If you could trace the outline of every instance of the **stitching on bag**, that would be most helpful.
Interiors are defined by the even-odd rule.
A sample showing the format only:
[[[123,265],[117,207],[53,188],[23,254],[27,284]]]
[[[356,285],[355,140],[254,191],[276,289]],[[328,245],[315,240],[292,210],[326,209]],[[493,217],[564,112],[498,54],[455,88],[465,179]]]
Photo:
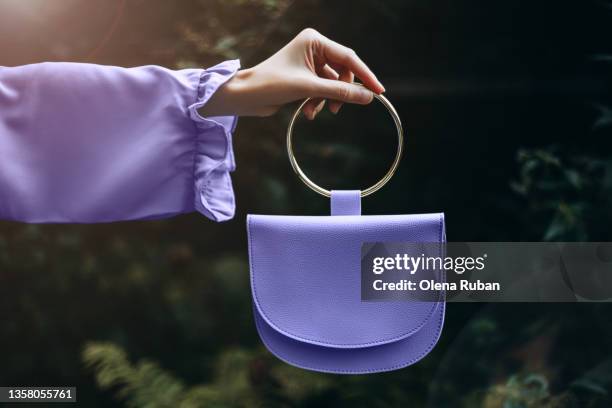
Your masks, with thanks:
[[[400,340],[410,336],[422,329],[433,314],[436,309],[437,303],[444,300],[442,292],[439,299],[437,302],[432,302],[433,305],[423,322],[411,331],[391,338],[371,342],[359,343],[334,343],[327,341],[309,338],[294,334],[279,327],[273,322],[260,305],[259,298],[258,300],[256,284],[254,279],[255,271],[255,265],[253,261],[251,232],[250,223],[251,221],[249,217],[248,221],[249,249],[250,269],[252,270],[251,277],[251,281],[253,289],[255,302],[258,310],[263,316],[268,324],[277,331],[297,340],[303,340],[308,342],[311,344],[324,344],[336,346],[355,346],[353,348],[357,348],[370,346],[387,344],[391,342]],[[441,235],[441,214],[440,216],[439,233],[439,238]]]
[[[257,319],[255,319],[255,324],[262,341],[268,350],[279,359],[287,363],[300,368],[335,374],[359,374],[374,373],[394,370],[404,368],[417,362],[427,355],[434,347],[437,343],[439,339],[442,327],[445,311],[443,310],[439,318],[435,336],[425,350],[417,356],[404,363],[388,367],[384,367],[375,369],[355,370],[329,369],[301,364],[294,361],[288,358],[282,357],[276,352],[272,348],[261,333],[261,328]],[[444,302],[439,306],[445,308]]]
[[[257,294],[257,289],[255,281],[255,265],[253,261],[252,233],[251,230],[251,218],[247,216],[247,221],[249,252],[249,256],[251,277],[251,283],[253,290],[253,296],[257,311],[262,314],[267,324],[277,331],[287,336],[296,340],[302,340],[315,345],[346,346],[354,346],[352,348],[358,348],[377,345],[382,345],[401,340],[408,337],[421,330],[426,324],[436,310],[437,303],[444,301],[444,297],[441,291],[439,300],[432,303],[433,305],[423,322],[411,331],[391,338],[371,342],[359,343],[333,343],[328,341],[317,339],[309,338],[297,335],[282,329],[275,324],[266,313],[260,303]],[[442,225],[442,216],[440,213],[439,228],[439,237],[441,237]]]
[[[338,374],[359,374],[374,373],[394,370],[404,368],[417,362],[429,353],[437,343],[439,339],[443,323],[445,312],[445,304],[444,301],[440,305],[443,309],[439,317],[435,335],[433,339],[424,351],[417,356],[404,363],[388,367],[384,367],[375,369],[357,370],[327,369],[319,367],[304,365],[281,356],[276,352],[272,348],[261,333],[261,329],[259,321],[255,317],[255,324],[261,339],[264,344],[271,353],[281,360],[289,364],[302,368],[322,372]],[[439,215],[439,242],[442,243],[443,219],[442,214]],[[251,249],[250,218],[248,223],[249,243],[249,249]],[[256,312],[258,312],[257,306],[255,306]],[[444,271],[441,272],[446,276]],[[251,250],[250,252],[250,260],[251,258]]]

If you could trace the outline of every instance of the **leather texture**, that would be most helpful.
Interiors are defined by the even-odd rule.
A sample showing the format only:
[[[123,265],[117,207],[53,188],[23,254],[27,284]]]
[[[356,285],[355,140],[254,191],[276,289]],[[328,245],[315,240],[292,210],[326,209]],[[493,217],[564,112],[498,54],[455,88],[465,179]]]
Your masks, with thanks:
[[[394,370],[413,364],[426,355],[436,344],[443,325],[445,305],[442,292],[438,302],[413,301],[361,302],[361,245],[366,242],[443,242],[445,235],[443,214],[390,215],[360,216],[360,192],[333,192],[332,193],[332,216],[295,216],[249,215],[247,219],[253,307],[257,329],[266,347],[279,358],[290,364],[309,370],[346,374],[359,374]]]
[[[333,190],[331,197],[331,215],[361,215],[361,199],[359,190]]]

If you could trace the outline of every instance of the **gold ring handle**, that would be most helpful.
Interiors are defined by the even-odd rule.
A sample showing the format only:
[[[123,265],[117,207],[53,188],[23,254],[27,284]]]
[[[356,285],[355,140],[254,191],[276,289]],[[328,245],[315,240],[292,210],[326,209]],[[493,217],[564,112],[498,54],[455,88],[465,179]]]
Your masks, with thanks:
[[[385,185],[392,177],[395,173],[397,169],[403,153],[403,128],[399,116],[391,103],[382,95],[374,94],[374,97],[384,105],[390,114],[396,126],[398,139],[398,148],[393,163],[385,175],[375,184],[361,191],[361,197],[365,197],[377,191]],[[294,125],[301,111],[305,105],[311,98],[308,98],[302,102],[293,115],[289,123],[287,131],[287,150],[290,162],[293,169],[302,182],[312,190],[326,197],[331,197],[331,191],[323,188],[315,183],[307,177],[298,164],[294,154],[292,141]],[[363,86],[363,85],[356,83],[354,84]]]

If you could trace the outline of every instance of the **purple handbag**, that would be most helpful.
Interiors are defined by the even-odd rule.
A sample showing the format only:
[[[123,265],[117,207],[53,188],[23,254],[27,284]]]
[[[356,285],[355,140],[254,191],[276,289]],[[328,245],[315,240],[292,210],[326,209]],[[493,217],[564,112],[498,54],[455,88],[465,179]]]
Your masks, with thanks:
[[[435,346],[442,330],[445,307],[443,293],[437,301],[361,301],[361,245],[368,242],[445,242],[444,218],[442,213],[409,215],[361,215],[361,197],[372,193],[382,187],[394,173],[401,156],[403,136],[399,117],[388,101],[382,96],[376,96],[390,111],[398,129],[399,148],[391,169],[381,181],[365,191],[328,191],[316,185],[306,177],[299,167],[292,152],[291,141],[293,124],[304,104],[299,107],[291,120],[287,135],[289,156],[295,172],[312,189],[331,198],[331,216],[298,216],[248,215],[247,221],[250,269],[255,323],[262,341],[271,352],[285,362],[309,370],[342,374],[358,374],[388,371],[403,368],[420,360]]]

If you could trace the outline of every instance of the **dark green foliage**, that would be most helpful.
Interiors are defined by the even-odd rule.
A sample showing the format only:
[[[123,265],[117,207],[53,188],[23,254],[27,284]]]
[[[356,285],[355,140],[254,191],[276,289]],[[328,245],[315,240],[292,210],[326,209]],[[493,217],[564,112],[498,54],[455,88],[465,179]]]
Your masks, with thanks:
[[[612,224],[612,212],[608,210],[612,205],[612,160],[608,157],[603,158],[580,155],[576,156],[561,153],[559,148],[547,148],[549,149],[520,150],[517,156],[520,168],[520,179],[512,184],[512,189],[525,198],[528,208],[529,223],[535,220],[544,222],[540,226],[544,232],[540,240],[551,241],[586,241],[596,239],[597,236],[605,237],[607,226]]]
[[[238,168],[234,176],[239,211],[234,221],[217,225],[196,214],[160,221],[97,225],[31,226],[3,222],[0,226],[1,385],[76,385],[82,406],[177,407],[504,407],[606,407],[612,405],[612,329],[609,304],[449,304],[443,337],[431,355],[410,369],[370,376],[338,376],[306,372],[278,361],[261,346],[252,323],[244,217],[246,213],[325,214],[329,203],[311,193],[292,175],[283,147],[288,110],[270,119],[241,118],[235,139]],[[550,2],[337,1],[234,0],[128,1],[116,31],[92,58],[86,58],[102,39],[117,7],[104,0],[71,3],[63,24],[61,9],[47,16],[51,3],[40,2],[32,16],[3,20],[0,29],[27,34],[0,36],[6,65],[56,59],[130,65],[155,63],[173,67],[205,66],[240,55],[244,66],[252,65],[279,48],[302,28],[310,25],[357,50],[383,80],[407,130],[406,155],[394,180],[374,197],[363,201],[366,213],[446,211],[450,240],[610,240],[612,172],[609,103],[599,85],[609,70],[610,17],[600,3]],[[382,110],[346,106],[337,118],[325,114],[315,123],[299,123],[297,152],[309,174],[324,185],[352,188],[369,184],[381,174],[393,153],[392,125]]]

